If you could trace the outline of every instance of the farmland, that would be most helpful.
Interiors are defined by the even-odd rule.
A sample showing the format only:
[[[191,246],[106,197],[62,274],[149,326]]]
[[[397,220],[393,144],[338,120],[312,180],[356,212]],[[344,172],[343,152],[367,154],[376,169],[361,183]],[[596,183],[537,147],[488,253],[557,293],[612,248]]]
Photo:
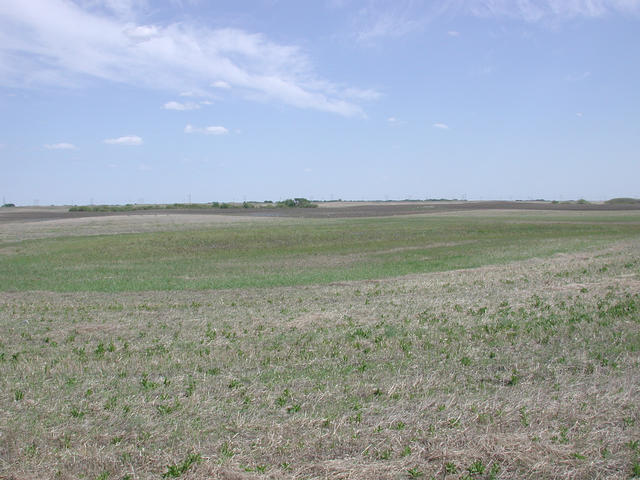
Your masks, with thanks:
[[[210,214],[178,212],[120,215],[72,213],[42,209],[0,215],[0,478],[84,478],[88,479],[417,478],[630,478],[640,474],[640,210],[569,207],[471,204],[459,206],[406,204],[328,207],[265,214],[256,209]]]

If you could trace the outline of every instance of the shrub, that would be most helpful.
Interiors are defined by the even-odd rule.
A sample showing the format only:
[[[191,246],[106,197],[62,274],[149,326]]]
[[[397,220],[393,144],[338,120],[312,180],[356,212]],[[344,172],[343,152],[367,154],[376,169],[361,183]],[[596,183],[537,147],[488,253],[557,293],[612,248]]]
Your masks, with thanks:
[[[292,199],[290,198],[283,201],[277,202],[277,206],[281,207],[294,208],[314,208],[318,205],[305,198],[300,197]]]

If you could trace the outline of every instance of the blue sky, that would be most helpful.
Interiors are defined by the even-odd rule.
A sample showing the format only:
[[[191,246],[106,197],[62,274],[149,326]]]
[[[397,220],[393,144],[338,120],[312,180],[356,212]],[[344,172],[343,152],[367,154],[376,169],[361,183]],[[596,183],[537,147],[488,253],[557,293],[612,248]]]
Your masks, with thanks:
[[[265,200],[301,196],[320,199],[466,198],[471,199],[600,199],[640,195],[640,0],[392,0],[253,0],[217,1],[191,0],[8,0],[0,2],[0,192],[6,202],[50,204]]]

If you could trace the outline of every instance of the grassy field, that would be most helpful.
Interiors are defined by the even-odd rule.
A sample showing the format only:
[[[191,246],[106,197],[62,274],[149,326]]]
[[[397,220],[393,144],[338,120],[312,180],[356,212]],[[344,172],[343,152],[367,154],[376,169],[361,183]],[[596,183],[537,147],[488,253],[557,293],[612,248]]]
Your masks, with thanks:
[[[613,241],[640,235],[640,213],[602,215],[603,214],[553,214],[524,216],[509,214],[489,216],[422,216],[373,219],[303,220],[266,224],[244,223],[207,229],[118,235],[107,235],[48,238],[4,244],[0,256],[0,290],[102,291],[107,292],[289,286],[369,279],[482,266],[603,246]]]
[[[461,214],[345,220],[292,219],[111,235],[108,227],[88,237],[65,227],[58,236],[0,243],[0,479],[58,478],[113,479],[182,478],[399,479],[640,478],[640,213],[480,212]],[[30,225],[15,224],[16,236]]]

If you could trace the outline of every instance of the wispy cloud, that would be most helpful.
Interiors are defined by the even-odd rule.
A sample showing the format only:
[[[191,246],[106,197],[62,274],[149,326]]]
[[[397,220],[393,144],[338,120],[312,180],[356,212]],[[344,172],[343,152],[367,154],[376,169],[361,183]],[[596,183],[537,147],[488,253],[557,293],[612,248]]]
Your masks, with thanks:
[[[137,19],[149,17],[140,13],[147,1],[110,0],[102,3],[87,0],[75,3],[67,0],[30,0],[26,2],[0,2],[0,84],[17,87],[50,85],[74,88],[85,84],[92,78],[176,92],[196,92],[200,96],[212,96],[211,88],[223,90],[228,86],[237,94],[249,99],[271,100],[302,108],[314,109],[346,116],[364,115],[358,99],[338,84],[324,79],[317,75],[310,58],[298,46],[276,43],[263,35],[232,28],[213,29],[187,21],[164,24],[146,24]],[[212,88],[210,79],[217,79]]]
[[[344,93],[345,97],[365,101],[374,101],[379,99],[383,95],[376,90],[371,89],[367,89],[345,88]]]
[[[423,27],[427,18],[424,13],[415,8],[415,2],[404,0],[399,0],[392,2],[384,3],[371,1],[364,7],[360,9],[354,19],[355,36],[358,41],[364,43],[369,43],[384,37],[398,37],[406,35]]]
[[[490,18],[497,17],[507,17],[530,22],[556,22],[581,17],[594,18],[611,14],[640,14],[640,0],[438,0],[431,2],[422,2],[414,0],[368,0],[352,14],[352,33],[359,42],[369,44],[381,39],[405,36],[426,27],[434,20],[440,17],[470,16]],[[353,2],[330,2],[329,7],[348,9],[353,6]],[[451,30],[446,33],[453,38],[459,36],[460,32]]]
[[[188,102],[182,103],[174,101],[171,101],[164,104],[162,108],[169,110],[185,111],[194,110],[201,108],[200,104],[192,102]]]
[[[441,11],[458,12],[484,17],[508,17],[517,18],[529,22],[566,20],[571,18],[584,17],[594,18],[610,14],[635,14],[640,13],[640,2],[635,0],[501,0],[445,0]]]
[[[448,130],[449,128],[450,127],[446,124],[442,123],[435,123],[434,122],[433,127],[439,129]]]
[[[591,76],[591,72],[587,71],[584,72],[576,74],[570,74],[565,77],[566,82],[579,82],[587,79]]]
[[[195,127],[189,124],[187,124],[184,129],[184,133],[188,133],[189,134],[193,133],[197,133],[209,135],[225,135],[229,133],[228,129],[222,126],[210,126],[204,127],[198,128],[200,127]]]
[[[104,143],[109,144],[115,145],[130,146],[138,146],[143,144],[143,139],[136,135],[127,135],[116,138],[108,139],[104,139]]]
[[[61,142],[62,143],[48,144],[43,145],[46,149],[53,150],[74,150],[78,148],[75,145],[71,143]]]

